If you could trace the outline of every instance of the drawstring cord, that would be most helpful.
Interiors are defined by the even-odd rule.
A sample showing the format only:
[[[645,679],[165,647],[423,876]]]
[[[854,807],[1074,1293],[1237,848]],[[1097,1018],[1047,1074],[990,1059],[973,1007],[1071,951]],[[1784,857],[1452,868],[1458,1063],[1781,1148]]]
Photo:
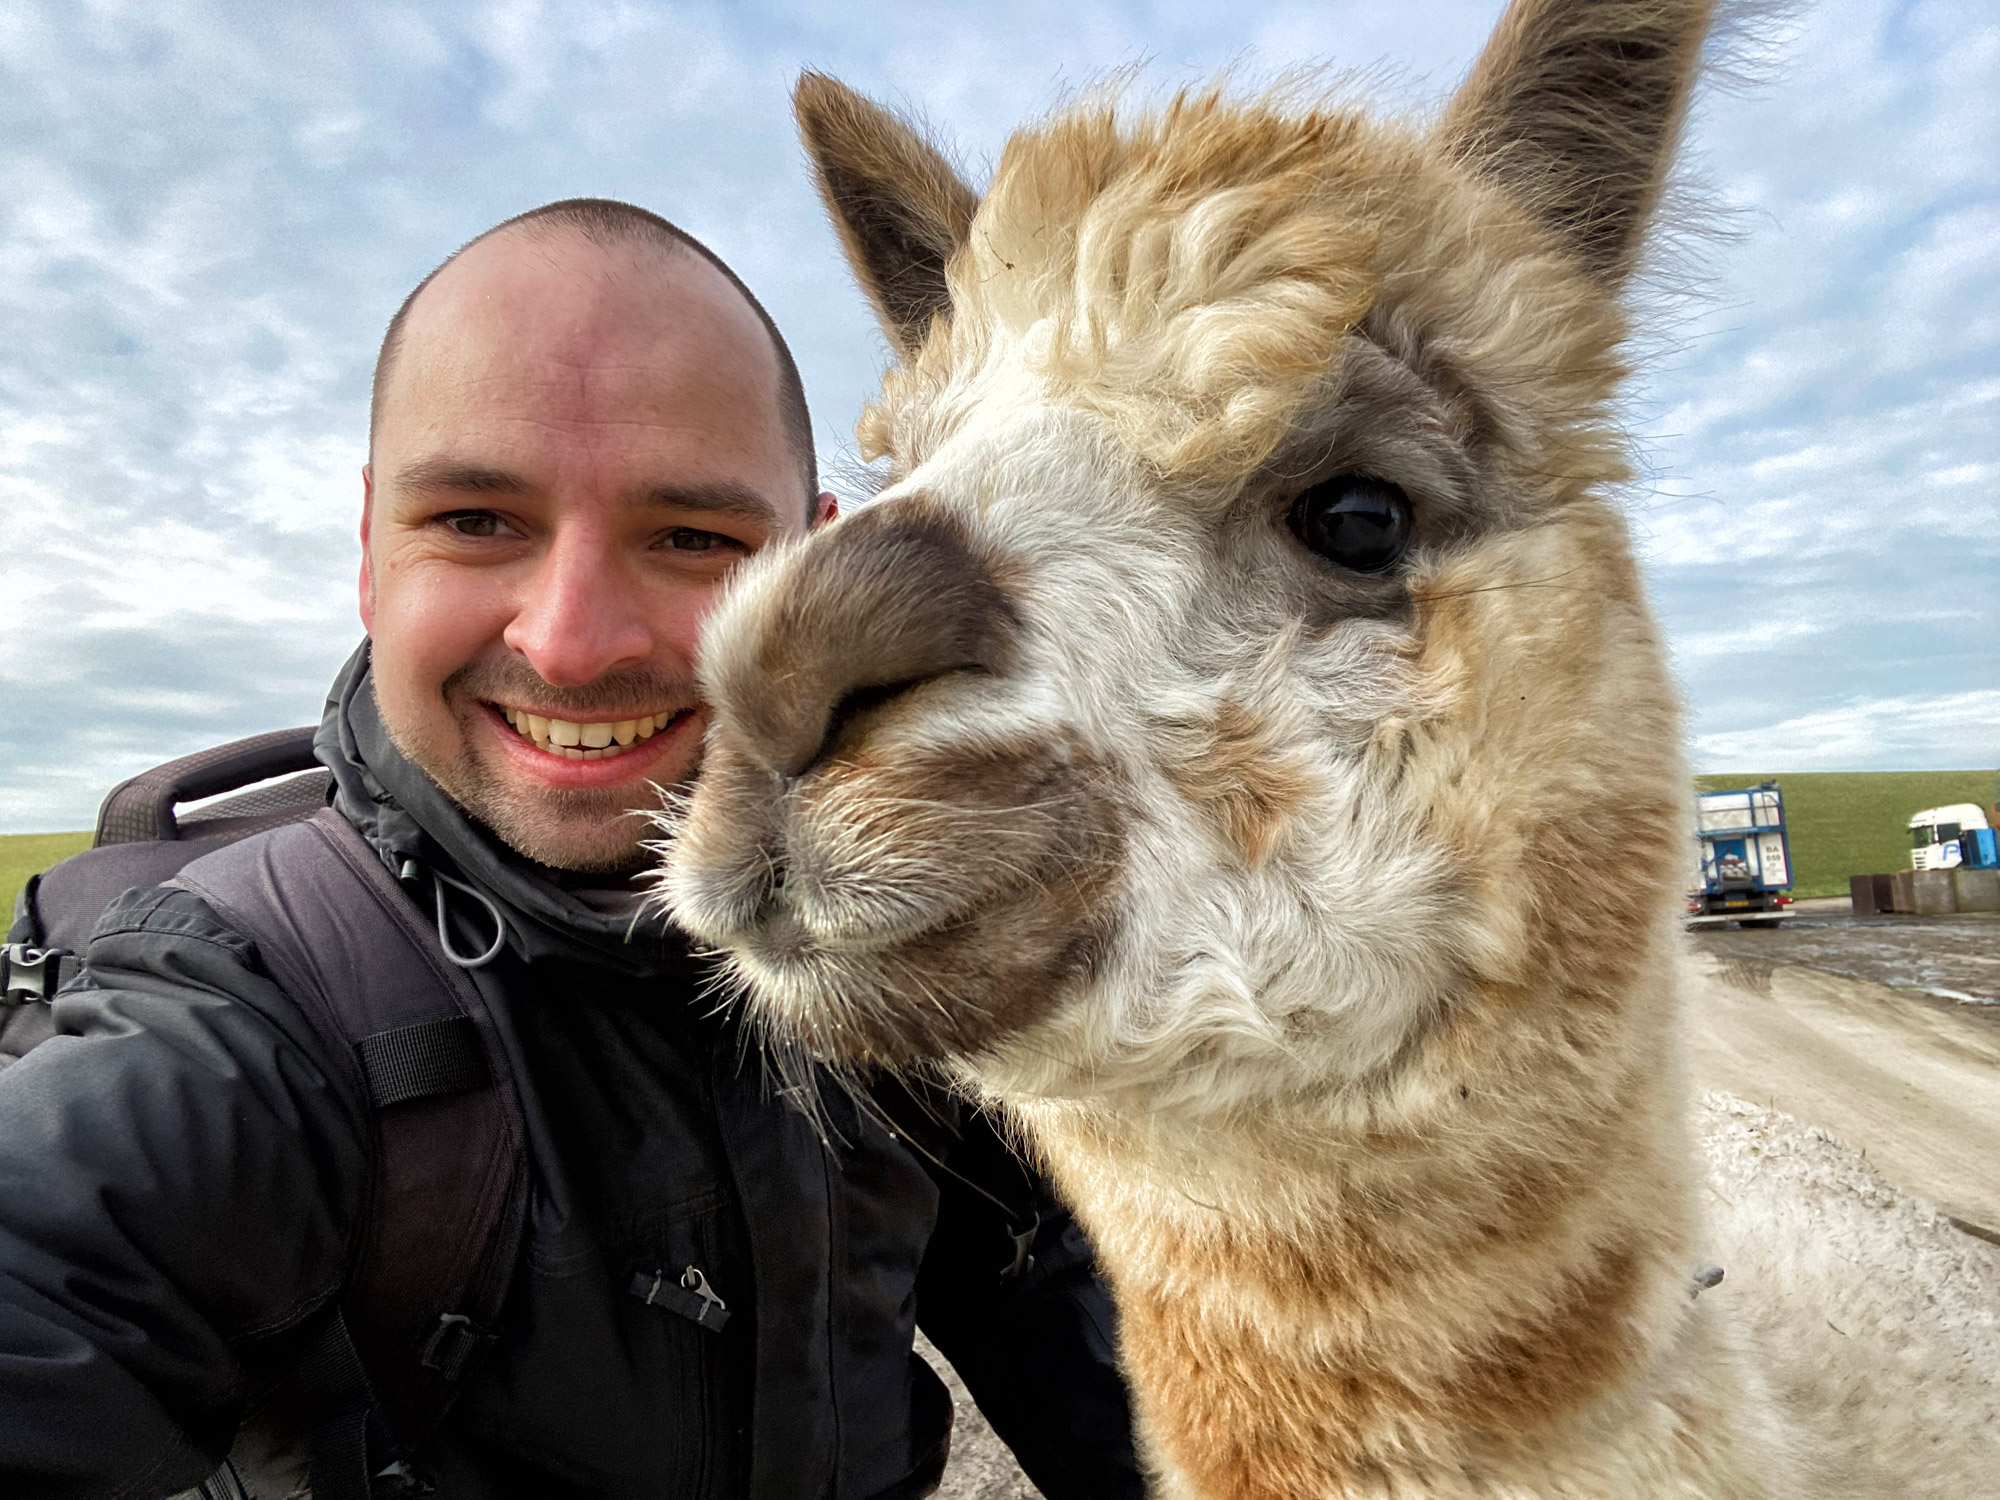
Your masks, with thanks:
[[[504,917],[495,903],[478,889],[410,858],[404,861],[398,877],[405,882],[415,881],[427,873],[431,877],[440,945],[447,960],[461,969],[474,970],[483,967],[497,957],[507,938],[507,927]],[[454,949],[448,930],[446,885],[472,898],[485,908],[495,927],[495,936],[490,946],[480,955],[467,957]]]

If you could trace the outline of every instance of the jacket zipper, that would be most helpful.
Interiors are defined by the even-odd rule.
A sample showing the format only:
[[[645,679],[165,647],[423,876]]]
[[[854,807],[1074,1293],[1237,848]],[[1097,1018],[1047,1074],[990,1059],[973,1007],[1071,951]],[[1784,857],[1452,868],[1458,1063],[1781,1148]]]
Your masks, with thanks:
[[[693,1495],[708,1497],[714,1482],[713,1457],[719,1395],[713,1388],[712,1351],[709,1336],[718,1334],[731,1316],[726,1301],[716,1293],[699,1266],[689,1263],[676,1278],[663,1269],[635,1272],[627,1291],[647,1304],[675,1314],[702,1330],[690,1339],[684,1336],[671,1340],[674,1346],[684,1351],[679,1361],[686,1388],[697,1394],[693,1406],[696,1413],[689,1466]]]

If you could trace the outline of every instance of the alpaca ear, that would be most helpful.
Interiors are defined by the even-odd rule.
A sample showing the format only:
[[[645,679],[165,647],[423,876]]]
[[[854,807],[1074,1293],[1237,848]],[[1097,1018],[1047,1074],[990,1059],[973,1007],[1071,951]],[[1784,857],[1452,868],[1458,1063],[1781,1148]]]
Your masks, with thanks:
[[[1714,0],[1513,0],[1474,68],[1440,121],[1437,134],[1448,149],[1498,181],[1561,235],[1592,274],[1615,289],[1630,273],[1670,164],[1714,7]]]
[[[830,77],[808,71],[801,76],[793,95],[795,116],[825,201],[848,259],[893,345],[906,358],[920,348],[935,318],[951,315],[945,268],[951,255],[967,237],[978,200],[943,155],[908,124]]]

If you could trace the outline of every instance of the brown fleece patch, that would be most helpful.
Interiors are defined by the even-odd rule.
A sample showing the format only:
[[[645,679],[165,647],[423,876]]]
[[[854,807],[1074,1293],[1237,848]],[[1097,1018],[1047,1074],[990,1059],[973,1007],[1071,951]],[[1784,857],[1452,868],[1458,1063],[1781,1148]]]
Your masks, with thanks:
[[[1207,815],[1249,868],[1255,868],[1268,856],[1311,789],[1305,770],[1279,750],[1266,726],[1240,704],[1225,700],[1203,732],[1203,742],[1190,753],[1170,760],[1164,768],[1168,780],[1180,795]]]
[[[1429,1320],[1424,1287],[1402,1268],[1328,1263],[1318,1251],[1307,1256],[1322,1287],[1340,1282],[1354,1294],[1353,1312],[1313,1319],[1311,1342],[1274,1327],[1247,1335],[1239,1319],[1212,1317],[1208,1298],[1158,1297],[1120,1287],[1126,1359],[1144,1396],[1152,1429],[1202,1497],[1274,1500],[1365,1492],[1368,1480],[1394,1468],[1407,1477],[1420,1476],[1426,1459],[1410,1451],[1407,1440],[1420,1431],[1447,1442],[1427,1456],[1451,1468],[1460,1454],[1533,1443],[1538,1431],[1601,1395],[1625,1377],[1644,1353],[1632,1320],[1643,1267],[1635,1254],[1616,1249],[1544,1290],[1541,1305],[1478,1336],[1459,1325],[1450,1348],[1420,1335]],[[1297,1263],[1260,1267],[1235,1254],[1211,1266],[1198,1244],[1183,1244],[1176,1280],[1213,1290],[1221,1302],[1262,1270],[1285,1277]],[[1406,1360],[1380,1333],[1400,1321],[1409,1342]],[[1285,1288],[1278,1283],[1260,1289],[1283,1306]]]
[[[1010,666],[1019,625],[1016,606],[986,557],[970,542],[963,519],[919,494],[867,508],[811,539],[761,626],[754,652],[715,683],[717,721],[748,757],[783,775],[798,775],[820,755],[844,718],[919,683],[953,672],[1001,673]]]
[[[1053,1013],[1071,983],[1090,973],[1111,941],[1116,923],[1103,900],[1107,880],[1054,877],[1040,890],[991,907],[954,926],[898,946],[878,962],[884,1005],[866,1014],[856,1031],[877,1060],[898,1067],[938,1059],[974,1057]]]
[[[1548,1293],[1557,1300],[1518,1326],[1501,1330],[1442,1387],[1439,1413],[1444,1422],[1502,1442],[1523,1435],[1611,1389],[1647,1353],[1632,1321],[1644,1270],[1642,1260],[1628,1248],[1604,1251],[1593,1265]]]
[[[1538,542],[1454,568],[1418,597],[1420,670],[1443,713],[1424,727],[1427,826],[1467,881],[1475,905],[1489,912],[1518,913],[1517,936],[1485,976],[1488,995],[1521,1001],[1557,993],[1576,1017],[1618,1015],[1658,956],[1631,936],[1648,930],[1662,904],[1660,893],[1683,882],[1689,859],[1676,700],[1621,524],[1613,514],[1579,508],[1548,524]],[[1572,808],[1583,803],[1617,810],[1616,818],[1576,819]]]
[[[678,838],[683,862],[702,874],[676,914],[703,941],[755,954],[759,963],[790,975],[783,996],[758,988],[747,996],[748,1015],[767,1036],[829,1064],[898,1065],[975,1053],[1047,1016],[1074,980],[1092,970],[1117,929],[1111,900],[1121,879],[1126,800],[1110,771],[1073,744],[1030,740],[878,756],[862,748],[834,756],[795,789],[744,760],[727,729],[713,737],[699,797]],[[831,915],[841,920],[829,938],[816,937]],[[871,942],[870,929],[907,934]]]

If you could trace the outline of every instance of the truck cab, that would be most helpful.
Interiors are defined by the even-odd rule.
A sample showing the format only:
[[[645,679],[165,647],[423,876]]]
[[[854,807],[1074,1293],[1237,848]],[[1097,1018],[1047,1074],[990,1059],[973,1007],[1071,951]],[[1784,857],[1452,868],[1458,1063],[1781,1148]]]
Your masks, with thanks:
[[[1733,921],[1744,927],[1770,927],[1792,915],[1791,898],[1784,893],[1793,885],[1781,789],[1775,781],[1748,788],[1697,793],[1698,875],[1689,893],[1687,923],[1691,927],[1721,925]]]
[[[1922,810],[1912,815],[1907,824],[1912,840],[1911,868],[1918,870],[1949,869],[1963,864],[1960,837],[1968,832],[1987,829],[1989,824],[1983,809],[1975,804],[1954,804]]]

